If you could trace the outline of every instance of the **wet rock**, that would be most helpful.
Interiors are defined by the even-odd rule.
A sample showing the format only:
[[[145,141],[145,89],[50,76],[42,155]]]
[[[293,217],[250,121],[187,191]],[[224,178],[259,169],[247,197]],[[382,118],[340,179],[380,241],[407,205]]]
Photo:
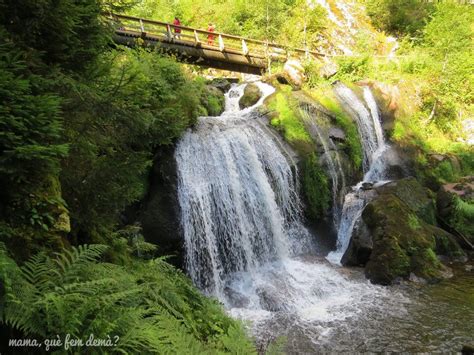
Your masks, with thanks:
[[[160,254],[175,256],[168,260],[175,265],[181,267],[183,263],[183,254],[184,256],[182,233],[180,233],[179,204],[177,194],[177,174],[176,163],[174,157],[174,147],[167,147],[160,150],[155,157],[152,170],[150,174],[150,183],[148,192],[141,204],[136,219],[142,227],[142,232],[146,241],[158,245]]]
[[[470,345],[463,345],[461,350],[461,354],[464,355],[473,355],[474,353],[474,344]]]
[[[336,127],[331,127],[329,130],[329,137],[334,140],[342,142],[346,141],[346,135],[344,131],[340,128]]]
[[[415,212],[417,216],[427,223],[435,225],[436,223],[436,210],[434,201],[431,191],[425,188],[413,177],[403,179],[390,182],[376,188],[377,192],[382,195],[387,194],[392,194],[396,196],[406,204],[408,208]]]
[[[245,87],[243,95],[239,101],[239,107],[242,109],[252,106],[258,102],[258,101],[262,96],[262,94],[260,90],[256,84],[252,83],[250,83]]]
[[[214,78],[216,79],[212,79],[209,83],[209,85],[218,89],[223,93],[229,92],[232,82],[225,78]]]
[[[370,80],[365,80],[358,83],[360,85],[366,85],[371,87],[373,93],[378,107],[380,111],[380,115],[382,123],[382,127],[387,137],[391,137],[394,129],[395,123],[395,113],[398,109],[400,105],[400,92],[397,86]]]
[[[327,60],[324,64],[323,64],[319,70],[319,74],[324,78],[328,79],[335,75],[338,71],[338,67],[337,64],[332,61]]]
[[[250,302],[248,298],[241,293],[230,288],[231,287],[226,287],[224,290],[225,293],[233,307],[238,308],[244,308],[248,306]]]
[[[474,176],[468,176],[455,183],[450,183],[442,185],[438,191],[436,198],[436,202],[439,222],[442,226],[456,236],[457,240],[461,244],[463,248],[473,250],[474,248],[474,222],[467,206],[472,206],[474,199]]]
[[[410,281],[416,283],[422,284],[426,284],[428,282],[425,279],[417,276],[413,273],[410,273],[409,280]]]
[[[286,74],[286,78],[292,86],[297,87],[297,88],[301,87],[305,79],[304,69],[302,65],[299,61],[294,59],[289,59],[284,65],[283,70]]]
[[[369,203],[365,208],[362,214],[363,220],[367,225],[372,236],[373,246],[372,252],[365,268],[366,275],[372,282],[380,284],[390,284],[396,277],[408,278],[412,272],[417,276],[430,280],[440,278],[440,263],[435,254],[435,240],[430,230],[425,227],[426,223],[421,220],[409,207],[394,194],[382,194]]]
[[[257,292],[262,308],[266,310],[271,312],[275,312],[283,310],[284,308],[277,298],[272,295],[271,292],[263,289],[258,289]]]
[[[364,190],[370,190],[374,187],[374,183],[370,182],[363,182],[361,185],[361,189]]]
[[[361,219],[355,225],[349,245],[341,260],[342,265],[349,266],[365,266],[369,260],[373,247],[372,236],[370,231],[364,221]]]

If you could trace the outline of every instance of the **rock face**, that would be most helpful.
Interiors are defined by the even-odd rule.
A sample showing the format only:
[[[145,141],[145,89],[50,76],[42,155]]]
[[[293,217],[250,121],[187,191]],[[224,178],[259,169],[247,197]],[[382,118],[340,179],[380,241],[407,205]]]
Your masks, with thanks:
[[[211,80],[208,85],[216,88],[219,89],[222,93],[226,93],[231,87],[231,81],[225,78],[216,78],[212,80]]]
[[[304,69],[302,65],[299,61],[293,59],[289,59],[284,65],[283,70],[286,75],[287,79],[291,85],[298,88],[301,87],[305,79]]]
[[[437,208],[439,219],[446,229],[455,234],[460,244],[467,249],[473,250],[474,246],[474,217],[470,211],[474,209],[474,176],[468,176],[455,183],[449,183],[441,186],[437,194]]]
[[[183,266],[183,246],[182,233],[180,233],[179,204],[177,196],[177,174],[176,165],[174,157],[174,147],[163,149],[155,156],[153,167],[151,173],[149,190],[147,195],[142,203],[137,219],[142,227],[142,231],[146,241],[155,244],[159,246],[159,251],[161,255],[172,255],[176,256],[169,259],[171,263],[179,267]]]
[[[435,208],[431,194],[428,190],[424,188],[413,178],[407,178],[373,188],[378,193],[364,209],[361,219],[354,229],[350,244],[341,261],[344,265],[355,266],[365,266],[365,274],[372,282],[387,285],[399,278],[410,278],[410,275],[429,280],[435,280],[441,278],[443,274],[443,268],[436,255],[441,254],[453,258],[463,257],[464,253],[453,235],[435,226]]]
[[[250,83],[245,87],[243,95],[239,101],[239,105],[241,109],[243,109],[252,106],[258,102],[258,101],[262,96],[262,94],[260,90],[256,84]]]

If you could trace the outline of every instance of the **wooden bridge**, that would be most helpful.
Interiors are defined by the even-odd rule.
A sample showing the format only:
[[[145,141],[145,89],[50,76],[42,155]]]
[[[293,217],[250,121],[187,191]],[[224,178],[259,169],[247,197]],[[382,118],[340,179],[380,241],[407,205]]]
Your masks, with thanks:
[[[111,22],[115,29],[114,39],[117,43],[132,47],[138,45],[157,47],[176,56],[178,60],[193,64],[220,69],[252,74],[261,74],[268,69],[271,61],[284,62],[291,58],[314,56],[325,56],[320,53],[303,49],[294,48],[284,45],[216,32],[210,32],[205,30],[184,26],[177,26],[169,23],[116,14],[105,14],[106,18]]]

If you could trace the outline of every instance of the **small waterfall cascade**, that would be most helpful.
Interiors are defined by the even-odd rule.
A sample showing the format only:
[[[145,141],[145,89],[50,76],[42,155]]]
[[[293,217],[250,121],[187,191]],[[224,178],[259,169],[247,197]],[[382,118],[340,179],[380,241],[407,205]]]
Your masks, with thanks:
[[[341,161],[336,147],[333,141],[329,138],[328,134],[324,134],[320,126],[317,122],[315,117],[311,113],[308,107],[304,107],[300,111],[306,126],[313,137],[317,137],[323,148],[324,152],[324,158],[327,164],[329,174],[331,179],[332,189],[332,195],[333,199],[332,208],[333,221],[336,228],[338,228],[340,221],[342,211],[343,201],[340,197],[346,186],[345,176],[342,167]]]
[[[356,279],[332,266],[321,256],[307,229],[302,225],[295,166],[291,164],[291,153],[259,119],[256,109],[263,99],[253,107],[239,111],[238,101],[242,94],[244,85],[234,85],[226,96],[227,110],[219,117],[201,117],[194,130],[189,130],[179,142],[175,154],[178,172],[178,197],[181,209],[181,224],[185,241],[187,271],[193,281],[202,291],[219,299],[232,317],[247,320],[257,341],[288,335],[299,340],[306,339],[304,344],[294,343],[294,351],[298,353],[317,348],[331,329],[359,316],[362,310],[377,308],[377,302],[385,307],[388,294],[384,289],[370,284],[364,279]],[[274,88],[257,82],[265,96],[272,92]],[[338,164],[334,159],[333,166],[337,176]],[[334,184],[341,186],[341,179]],[[326,149],[331,150],[329,141]]]
[[[290,257],[309,243],[309,234],[300,222],[300,204],[293,169],[273,138],[261,128],[252,114],[255,109],[274,89],[269,85],[257,83],[265,96],[255,106],[244,110],[239,110],[238,102],[243,93],[245,84],[232,87],[226,96],[226,111],[219,117],[201,117],[195,131],[188,131],[178,144],[175,156],[177,162],[179,182],[178,192],[186,250],[186,260],[188,272],[195,284],[208,294],[214,295],[226,303],[228,299],[228,289],[230,281],[236,274],[245,272],[254,276],[262,265]]]
[[[363,86],[363,101],[359,99],[355,93],[345,85],[338,83],[334,89],[338,99],[355,120],[363,147],[364,161],[363,160],[364,179],[351,189],[353,190],[344,196],[344,202],[342,210],[342,215],[338,230],[336,250],[328,254],[327,258],[331,263],[339,264],[349,244],[355,224],[357,223],[367,202],[367,197],[365,192],[362,188],[363,183],[381,181],[386,178],[385,174],[386,166],[384,162],[384,155],[388,147],[385,142],[378,109],[375,99],[369,87]]]

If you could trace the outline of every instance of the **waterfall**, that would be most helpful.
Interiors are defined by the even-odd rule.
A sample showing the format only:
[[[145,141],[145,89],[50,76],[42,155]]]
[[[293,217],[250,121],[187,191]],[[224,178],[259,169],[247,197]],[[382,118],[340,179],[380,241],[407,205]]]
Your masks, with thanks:
[[[297,191],[297,172],[290,153],[270,129],[261,123],[256,110],[263,100],[248,109],[239,110],[238,101],[245,85],[234,86],[226,96],[226,111],[219,117],[200,117],[196,127],[185,134],[178,144],[175,155],[178,172],[178,197],[181,210],[181,224],[185,241],[187,271],[194,284],[207,294],[216,297],[232,316],[251,322],[253,335],[264,342],[277,336],[293,333],[293,338],[322,341],[326,332],[349,319],[357,319],[362,310],[372,309],[377,302],[385,306],[386,292],[383,288],[371,285],[364,279],[354,279],[346,272],[341,272],[325,260],[301,222],[300,202]],[[258,83],[265,96],[274,91],[270,86]],[[303,352],[314,348],[315,344],[309,344],[309,348],[302,345]],[[337,171],[338,162],[334,160],[333,165]]]
[[[336,250],[328,254],[327,258],[331,263],[339,264],[342,257],[347,249],[355,225],[359,219],[367,202],[367,197],[364,191],[361,187],[364,182],[370,182],[379,181],[385,179],[385,175],[386,165],[384,161],[384,155],[388,148],[385,142],[378,109],[376,102],[369,87],[363,86],[363,102],[349,88],[339,82],[334,89],[337,97],[341,103],[351,115],[357,124],[358,130],[362,144],[364,157],[363,167],[364,173],[364,179],[351,189],[353,190],[345,196],[342,211],[342,216],[340,221],[338,230]]]
[[[339,155],[334,143],[328,136],[328,134],[323,134],[320,127],[310,113],[307,107],[301,110],[302,117],[310,133],[313,137],[317,137],[323,147],[325,160],[326,160],[329,174],[331,179],[332,187],[332,195],[333,199],[332,208],[333,221],[336,228],[339,226],[341,216],[342,202],[339,196],[341,192],[345,190],[346,183]],[[334,152],[334,157],[331,153]]]
[[[178,192],[186,249],[186,262],[188,272],[195,284],[207,293],[226,299],[225,290],[232,275],[241,272],[255,273],[263,264],[289,257],[308,243],[308,234],[300,222],[300,203],[296,186],[296,178],[290,165],[274,140],[256,122],[251,113],[255,108],[240,111],[237,106],[245,85],[232,87],[226,97],[226,111],[218,118],[204,117],[199,119],[198,127],[193,131],[188,131],[178,144],[175,155],[177,163],[179,183]],[[274,90],[270,86],[259,83],[259,87],[268,95]]]

